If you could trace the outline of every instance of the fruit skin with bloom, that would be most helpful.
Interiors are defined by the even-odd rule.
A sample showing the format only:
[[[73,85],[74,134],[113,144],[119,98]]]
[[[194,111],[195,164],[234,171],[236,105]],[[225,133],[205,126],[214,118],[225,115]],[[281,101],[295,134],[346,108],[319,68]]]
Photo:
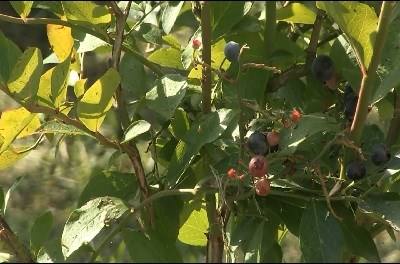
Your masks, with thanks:
[[[269,180],[265,177],[264,177],[260,179],[257,179],[254,184],[256,185],[255,186],[256,194],[260,196],[267,196],[270,192],[271,189]]]
[[[296,110],[298,109],[293,109],[290,116],[291,120],[295,123],[296,123],[301,119],[301,115],[300,111]]]
[[[255,178],[260,178],[265,177],[265,175],[267,172],[268,166],[267,161],[264,156],[258,155],[257,155],[253,157],[252,158],[249,163],[248,169],[250,174]]]
[[[379,166],[385,164],[391,157],[391,155],[388,150],[385,144],[381,143],[373,146],[372,150],[371,159],[374,165]]]
[[[314,60],[312,64],[311,69],[312,72],[314,77],[321,82],[325,83],[328,82],[334,78],[335,78],[335,69],[334,64],[332,60],[329,56],[325,55],[318,55]]]
[[[262,133],[258,131],[256,131],[252,133],[248,139],[247,144],[248,147],[250,151],[256,155],[264,155],[268,153],[268,146],[266,136]]]
[[[227,60],[231,61],[229,62],[234,62],[238,61],[240,50],[240,45],[237,43],[233,41],[228,41],[230,42],[226,43],[224,50],[224,54]]]
[[[194,39],[192,42],[192,47],[195,49],[199,49],[202,43],[201,42],[199,39]]]
[[[353,161],[349,163],[347,167],[346,174],[347,177],[352,180],[358,180],[363,178],[366,174],[366,168],[364,164],[360,161]]]

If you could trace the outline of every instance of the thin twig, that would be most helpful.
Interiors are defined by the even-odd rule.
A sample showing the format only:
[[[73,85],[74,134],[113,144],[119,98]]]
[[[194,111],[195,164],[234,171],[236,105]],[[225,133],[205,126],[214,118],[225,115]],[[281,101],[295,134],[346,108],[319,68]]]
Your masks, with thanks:
[[[1,215],[0,216],[0,241],[2,241],[11,251],[16,258],[18,262],[29,263],[33,263],[34,261],[32,256],[30,252],[18,238]]]

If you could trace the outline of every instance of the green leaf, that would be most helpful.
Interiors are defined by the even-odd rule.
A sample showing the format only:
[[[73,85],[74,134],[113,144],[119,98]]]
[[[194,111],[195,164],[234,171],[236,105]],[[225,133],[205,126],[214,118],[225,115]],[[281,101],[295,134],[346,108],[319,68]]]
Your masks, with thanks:
[[[361,58],[362,63],[368,68],[373,52],[373,46],[375,42],[376,32],[378,21],[378,19],[374,9],[366,4],[350,1],[331,2],[323,1],[317,1],[317,7],[324,10],[338,25],[343,32],[348,36],[353,46],[357,51]]]
[[[8,87],[10,92],[15,95],[16,98],[23,101],[27,100],[28,98],[32,98],[36,95],[43,66],[42,61],[42,56],[40,50],[37,48],[28,48],[19,58],[10,75],[8,82]]]
[[[33,1],[10,1],[11,4],[14,9],[19,15],[21,18],[25,19],[29,14],[31,10],[33,3]]]
[[[309,24],[313,24],[315,20],[316,16],[315,12],[307,6],[300,3],[291,3],[285,7],[281,8],[276,11],[276,19],[280,21],[284,21],[294,23]]]
[[[128,209],[120,199],[112,197],[101,197],[90,201],[80,208],[73,211],[69,217],[63,231],[62,238],[62,250],[64,257],[69,257],[83,245],[92,241],[104,228],[120,218]]]
[[[147,91],[146,74],[143,64],[136,59],[131,53],[125,53],[122,59],[119,67],[120,71],[121,79],[121,85],[123,89],[133,95],[133,97],[138,99],[145,95]]]
[[[187,87],[187,83],[185,78],[180,75],[176,74],[168,74],[158,80],[156,86],[149,91],[146,95],[145,101],[146,107],[158,114],[162,120],[162,122],[169,120],[174,113],[176,108],[181,102],[185,95]]]
[[[40,128],[37,133],[55,134],[76,135],[83,135],[88,136],[94,138],[93,136],[79,129],[74,126],[62,123],[62,122],[56,120],[52,120],[42,124]]]
[[[0,120],[0,134],[3,138],[3,143],[0,149],[0,154],[7,150],[12,143],[13,143],[15,139],[20,138],[26,137],[32,135],[40,126],[40,121],[37,114],[31,113],[22,107],[17,109],[7,111],[2,113]]]
[[[43,214],[36,219],[31,229],[30,240],[31,249],[33,249],[36,255],[45,242],[48,238],[50,234],[53,223],[53,217],[52,213],[49,211]]]
[[[136,120],[138,121],[134,121],[126,130],[126,132],[124,136],[124,140],[120,143],[125,143],[146,132],[150,130],[151,124],[144,120]]]
[[[247,3],[244,1],[233,1],[219,2],[215,1],[217,2],[212,2],[211,6],[212,14],[212,32],[213,32],[212,36],[213,40],[217,39],[221,36],[229,32],[233,26],[240,22],[243,17],[250,9],[252,3]]]
[[[158,237],[157,233],[152,232],[147,236],[141,232],[128,229],[124,229],[122,233],[128,251],[132,261],[135,262],[153,262],[151,263],[160,262],[182,262],[181,257],[174,243],[166,243],[162,239]]]
[[[189,120],[186,112],[181,108],[177,108],[175,112],[174,116],[171,122],[172,132],[175,138],[182,139],[186,133],[190,128]]]
[[[82,122],[88,128],[92,131],[98,131],[104,119],[107,112],[112,106],[112,98],[120,82],[120,78],[118,73],[115,69],[111,68],[88,89],[81,100],[77,103],[77,113],[79,118]]]
[[[315,134],[322,132],[335,132],[339,131],[340,127],[338,123],[332,118],[318,113],[314,113],[316,114],[302,116],[301,120],[298,124],[297,127],[293,129],[283,130],[281,134],[281,142],[280,144],[284,153],[292,153],[296,150],[299,145],[309,137]]]
[[[88,1],[61,1],[65,14],[68,20],[79,22],[84,22],[83,24],[88,26],[93,25],[105,25],[111,22],[111,15],[108,11],[106,7],[104,6],[97,5],[92,2]]]
[[[108,196],[119,198],[123,200],[128,200],[136,195],[137,187],[137,183],[134,175],[130,173],[123,173],[115,171],[94,171],[89,181],[83,190],[80,196],[78,204],[80,206],[92,199],[99,197]]]
[[[301,251],[302,251],[305,262],[317,262],[321,263],[332,262],[342,262],[342,259],[344,247],[344,239],[340,225],[334,217],[327,210],[325,202],[319,202],[311,201],[307,206],[303,214],[300,225],[299,235]]]
[[[166,34],[169,34],[177,18],[184,3],[184,1],[169,1],[168,0],[167,5],[162,14],[161,19],[162,28]]]
[[[163,36],[162,37],[163,41],[167,44],[172,47],[180,50],[181,48],[181,46],[179,42],[174,35],[170,34],[167,35]]]
[[[383,218],[386,222],[390,224],[391,227],[397,231],[400,231],[400,213],[398,209],[400,205],[400,196],[396,193],[381,193],[383,194],[371,196],[363,202],[359,204],[359,208],[363,210],[364,212],[368,213],[372,213],[378,215]]]
[[[0,49],[2,52],[2,63],[0,63],[0,83],[7,83],[8,80],[13,69],[22,53],[16,44],[15,44],[10,40],[6,38],[4,34],[0,30]]]
[[[184,139],[179,142],[171,159],[166,177],[169,185],[173,185],[187,169],[193,159],[199,152],[202,146],[215,140],[222,135],[225,130],[237,116],[237,112],[229,109],[219,109],[218,111],[207,114],[194,122],[190,129],[186,134]]]
[[[24,177],[18,177],[13,183],[11,187],[9,188],[4,197],[4,204],[3,211],[3,215],[6,215],[6,211],[8,203],[12,193],[17,187],[23,178]]]
[[[206,234],[208,231],[209,224],[208,222],[207,213],[205,209],[201,208],[200,210],[193,210],[189,217],[179,230],[179,234],[178,239],[182,242],[190,245],[197,246],[207,246],[207,239]]]
[[[59,64],[54,67],[41,76],[39,85],[38,94],[38,100],[40,104],[51,107],[57,108],[57,109],[61,107],[63,103],[65,103],[67,92],[67,81],[69,73],[70,61],[70,55],[66,60]]]
[[[157,230],[157,237],[161,239],[166,243],[175,243],[178,237],[180,225],[180,213],[183,208],[183,202],[181,197],[173,196],[168,197],[164,197],[163,199],[159,199],[153,202],[154,209],[155,213],[154,230]]]
[[[178,49],[171,47],[167,47],[169,48],[161,48],[153,52],[147,59],[151,61],[162,66],[182,70],[184,69],[182,64],[181,61],[181,51]]]
[[[344,220],[341,224],[344,236],[346,247],[350,249],[353,254],[360,256],[366,259],[371,262],[376,262],[374,263],[380,262],[379,254],[373,239],[370,233],[364,228],[358,225],[354,222],[349,220]]]

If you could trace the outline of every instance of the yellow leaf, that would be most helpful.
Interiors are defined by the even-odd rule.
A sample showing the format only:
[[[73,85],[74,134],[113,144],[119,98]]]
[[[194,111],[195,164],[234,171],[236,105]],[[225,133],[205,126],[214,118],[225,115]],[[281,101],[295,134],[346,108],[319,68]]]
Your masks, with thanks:
[[[49,24],[47,26],[47,34],[50,45],[52,48],[57,57],[60,61],[64,61],[70,54],[74,43],[71,32],[71,28],[66,26]]]
[[[77,98],[81,97],[85,92],[85,84],[87,79],[80,79],[82,80],[78,80],[75,84],[74,89],[75,94]]]
[[[107,112],[112,106],[112,98],[120,82],[120,77],[118,72],[115,69],[111,68],[88,89],[82,98],[78,103],[77,108],[78,117],[84,125],[92,131],[98,131],[104,119]]]
[[[13,150],[9,148],[1,154],[0,155],[0,170],[2,170],[12,165],[16,162],[21,159],[29,153],[29,152],[18,153]]]
[[[191,214],[184,224],[180,227],[178,238],[183,243],[195,246],[205,246],[207,243],[207,239],[206,235],[209,225],[207,217],[207,211],[202,208],[199,210],[193,210]]]
[[[0,120],[0,134],[3,138],[4,141],[0,149],[0,153],[3,153],[10,145],[14,140],[18,138],[22,138],[30,135],[37,130],[40,126],[40,121],[37,114],[32,114],[23,107],[16,109],[8,111],[2,113]]]

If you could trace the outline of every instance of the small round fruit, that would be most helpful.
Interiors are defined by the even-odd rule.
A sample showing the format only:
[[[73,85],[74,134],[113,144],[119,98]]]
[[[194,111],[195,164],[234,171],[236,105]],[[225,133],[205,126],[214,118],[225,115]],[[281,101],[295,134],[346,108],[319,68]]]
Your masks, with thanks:
[[[325,55],[318,55],[314,60],[311,67],[312,72],[315,78],[320,81],[325,83],[335,77],[335,71],[334,64],[332,60],[329,56]]]
[[[229,41],[231,42],[226,43],[224,50],[225,58],[231,62],[239,61],[238,60],[238,59],[240,51],[240,45],[237,43],[233,41]]]
[[[267,133],[267,140],[268,144],[272,147],[278,145],[280,140],[280,136],[278,132],[274,131],[272,131]]]
[[[266,136],[262,133],[258,131],[256,131],[252,133],[248,139],[247,144],[250,151],[256,155],[265,155],[267,152],[268,154],[268,147],[266,139]]]
[[[232,179],[236,178],[237,174],[236,175],[236,170],[232,168],[230,168],[227,173],[228,177]]]
[[[267,196],[270,192],[270,183],[268,179],[264,177],[263,178],[256,180],[255,185],[256,194],[260,196]]]
[[[348,96],[346,99],[345,104],[344,114],[346,119],[350,121],[352,121],[354,117],[358,101],[358,97],[357,96],[353,96],[353,97]]]
[[[267,162],[264,156],[258,155],[256,155],[250,160],[248,170],[249,168],[249,172],[253,177],[258,178],[264,177],[267,171]]]
[[[199,49],[201,45],[201,41],[198,39],[194,39],[192,42],[192,47],[195,49]]]
[[[363,178],[366,174],[366,168],[364,164],[362,162],[358,161],[353,161],[347,165],[346,175],[349,179],[354,180],[358,180]]]
[[[391,155],[388,150],[385,144],[380,143],[373,146],[372,151],[371,159],[373,163],[377,166],[383,165],[384,164],[390,159]]]
[[[301,116],[301,114],[297,109],[293,109],[293,111],[291,113],[291,120],[295,123],[296,123],[300,120]]]

